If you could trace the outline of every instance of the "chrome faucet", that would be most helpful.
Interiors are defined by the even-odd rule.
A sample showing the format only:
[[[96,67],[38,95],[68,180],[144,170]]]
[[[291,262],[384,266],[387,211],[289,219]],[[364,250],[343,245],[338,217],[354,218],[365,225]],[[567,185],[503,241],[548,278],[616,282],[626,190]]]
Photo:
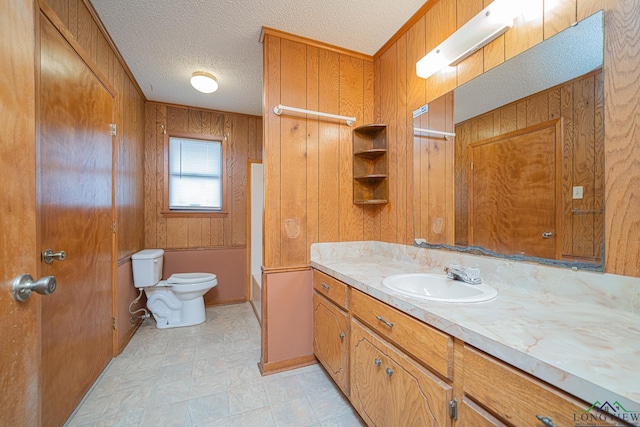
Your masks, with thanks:
[[[448,279],[450,279],[462,281],[469,284],[477,285],[482,283],[480,276],[480,272],[478,268],[463,268],[456,264],[452,264],[444,268]]]

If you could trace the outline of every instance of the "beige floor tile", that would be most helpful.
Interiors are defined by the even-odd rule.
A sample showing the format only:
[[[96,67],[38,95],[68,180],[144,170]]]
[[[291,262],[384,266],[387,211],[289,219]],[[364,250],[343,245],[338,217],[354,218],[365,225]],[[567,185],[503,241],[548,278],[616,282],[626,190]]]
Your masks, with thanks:
[[[138,330],[123,353],[111,363],[67,425],[71,427],[142,426],[216,427],[287,426],[360,427],[364,424],[320,365],[313,365],[272,375],[262,377],[257,367],[260,356],[261,333],[259,325],[249,304],[241,304],[207,308],[207,321],[203,324],[185,328],[157,329],[152,319],[147,319]]]
[[[307,398],[305,397],[270,406],[277,426],[288,427],[304,427],[311,426],[317,423],[318,421]]]

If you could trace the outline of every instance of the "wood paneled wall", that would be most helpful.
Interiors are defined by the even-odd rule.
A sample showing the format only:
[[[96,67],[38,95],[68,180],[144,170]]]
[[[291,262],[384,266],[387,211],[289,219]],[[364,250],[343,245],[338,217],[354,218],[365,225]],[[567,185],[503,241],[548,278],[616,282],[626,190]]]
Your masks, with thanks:
[[[320,242],[379,239],[385,226],[381,223],[379,212],[389,208],[385,206],[362,206],[353,204],[352,128],[341,122],[285,112],[280,117],[273,112],[273,107],[279,104],[329,113],[356,117],[356,126],[373,122],[373,65],[371,58],[316,43],[310,44],[304,40],[265,30],[264,41],[264,80],[265,184],[264,263],[267,268],[275,268],[309,265],[311,243]]]
[[[262,156],[262,121],[260,117],[148,102],[146,107],[145,176],[145,247],[156,247],[166,249],[245,247],[247,234],[246,223],[246,168],[247,159],[260,160]],[[165,132],[173,131],[225,136],[226,162],[226,208],[228,215],[221,217],[180,217],[163,215],[165,191],[164,186]]]
[[[113,172],[115,189],[113,201],[114,217],[117,223],[114,266],[115,288],[113,293],[114,303],[114,315],[117,319],[118,328],[114,337],[114,354],[124,347],[131,336],[135,327],[129,320],[128,305],[137,295],[137,290],[132,286],[131,279],[124,279],[126,274],[130,273],[130,255],[144,248],[144,97],[131,73],[113,44],[90,4],[84,0],[39,0],[43,8],[50,8],[55,14],[58,28],[67,38],[76,41],[75,50],[81,50],[84,60],[116,90],[117,105],[115,115],[117,132],[113,166]]]
[[[605,272],[640,277],[640,144],[637,140],[640,136],[640,90],[638,65],[640,57],[640,3],[632,0],[604,0],[605,6],[604,104],[605,118],[604,124],[605,136]]]
[[[604,198],[603,155],[604,143],[603,120],[603,75],[600,69],[584,76],[506,105],[456,125],[455,154],[455,199],[456,213],[455,224],[456,244],[467,245],[468,228],[468,145],[486,139],[529,127],[552,119],[563,118],[562,192],[561,199],[563,213],[562,218],[562,257],[569,258],[600,260],[604,230],[603,217]],[[572,186],[583,186],[584,198],[573,200]]]
[[[144,243],[144,232],[143,173],[144,157],[143,145],[144,135],[144,105],[145,99],[126,65],[113,45],[97,16],[88,3],[83,0],[39,0],[51,7],[70,34],[79,44],[93,62],[96,68],[116,90],[118,103],[116,115],[117,137],[117,151],[115,155],[115,204],[117,224],[117,258],[121,260],[141,249]]]

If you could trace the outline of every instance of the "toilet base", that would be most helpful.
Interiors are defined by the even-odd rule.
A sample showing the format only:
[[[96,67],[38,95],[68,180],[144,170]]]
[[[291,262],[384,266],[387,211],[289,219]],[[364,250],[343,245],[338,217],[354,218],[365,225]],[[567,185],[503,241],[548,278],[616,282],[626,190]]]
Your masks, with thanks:
[[[156,328],[163,329],[191,326],[200,324],[206,321],[206,317],[204,305],[204,300],[202,296],[189,300],[179,300],[174,296],[159,292],[150,296],[147,303],[147,306],[156,321]]]

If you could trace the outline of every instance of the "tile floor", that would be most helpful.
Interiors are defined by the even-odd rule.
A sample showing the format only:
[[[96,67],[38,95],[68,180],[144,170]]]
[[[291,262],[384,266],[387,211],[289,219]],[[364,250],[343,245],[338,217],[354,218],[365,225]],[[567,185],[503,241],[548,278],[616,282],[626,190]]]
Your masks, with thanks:
[[[207,322],[193,327],[158,330],[151,319],[147,319],[136,333],[123,353],[110,364],[74,415],[67,423],[67,427],[104,426],[174,426],[179,427],[206,426],[284,426],[359,427],[365,425],[320,365],[314,365],[261,378],[257,365],[260,354],[260,328],[250,305],[247,303],[207,308]]]

